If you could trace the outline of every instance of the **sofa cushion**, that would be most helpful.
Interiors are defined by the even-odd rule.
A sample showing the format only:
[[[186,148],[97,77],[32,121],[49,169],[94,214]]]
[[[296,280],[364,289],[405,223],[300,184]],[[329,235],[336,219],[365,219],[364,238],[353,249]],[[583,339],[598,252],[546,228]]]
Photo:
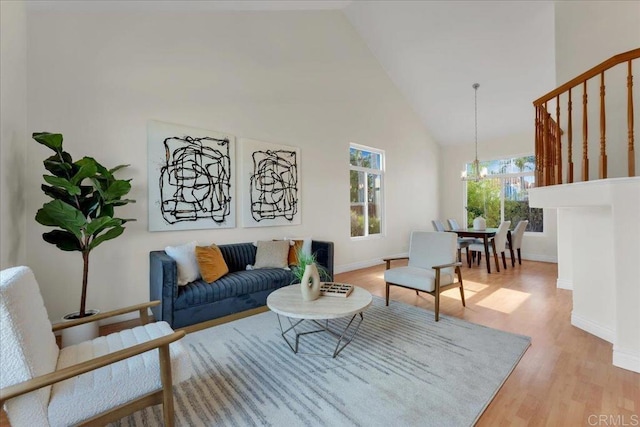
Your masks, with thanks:
[[[198,280],[179,288],[178,295],[175,301],[174,309],[182,309],[198,305],[211,303],[224,299],[271,289],[277,289],[292,283],[293,277],[291,271],[282,269],[260,269],[256,270],[250,270],[231,272],[216,281],[212,283],[208,283],[203,280]]]
[[[255,263],[255,260],[257,248],[251,243],[240,243],[236,244],[218,245],[221,251],[230,272],[244,271],[247,265]]]
[[[229,269],[218,246],[214,245],[206,247],[197,246],[195,250],[197,260],[201,275],[204,281],[211,283],[217,280],[228,273]]]
[[[164,251],[177,262],[178,278],[177,282],[179,286],[183,286],[190,282],[199,278],[200,277],[200,273],[195,253],[195,250],[197,243],[194,241],[178,246],[167,246]]]
[[[257,241],[257,248],[256,259],[254,267],[255,269],[268,268],[286,268],[288,265],[289,241]]]

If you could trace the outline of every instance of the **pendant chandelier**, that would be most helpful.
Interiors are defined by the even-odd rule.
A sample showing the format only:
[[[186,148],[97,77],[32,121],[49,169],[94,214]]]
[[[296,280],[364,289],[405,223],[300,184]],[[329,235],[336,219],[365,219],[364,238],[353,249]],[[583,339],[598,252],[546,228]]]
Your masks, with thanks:
[[[479,87],[479,83],[474,83],[472,86],[475,92],[474,100],[475,116],[475,159],[471,165],[471,171],[469,175],[466,169],[461,172],[461,179],[464,181],[478,181],[483,179],[487,176],[488,172],[486,167],[481,169],[480,167],[480,163],[478,159],[478,151],[477,128],[477,91]]]

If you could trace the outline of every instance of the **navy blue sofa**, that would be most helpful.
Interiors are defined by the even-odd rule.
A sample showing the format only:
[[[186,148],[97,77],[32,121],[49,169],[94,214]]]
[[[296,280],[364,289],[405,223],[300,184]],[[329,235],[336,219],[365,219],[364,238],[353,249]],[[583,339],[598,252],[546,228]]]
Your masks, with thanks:
[[[251,243],[241,243],[237,244],[218,245],[229,268],[229,273],[211,284],[200,279],[183,286],[177,286],[177,263],[163,251],[150,251],[150,300],[160,300],[161,304],[152,308],[155,319],[166,321],[175,329],[255,308],[266,305],[267,296],[273,291],[294,282],[294,277],[290,270],[276,268],[245,270],[248,264],[254,265],[257,248]],[[333,281],[333,242],[317,241],[313,240],[312,249],[319,264],[325,268]]]

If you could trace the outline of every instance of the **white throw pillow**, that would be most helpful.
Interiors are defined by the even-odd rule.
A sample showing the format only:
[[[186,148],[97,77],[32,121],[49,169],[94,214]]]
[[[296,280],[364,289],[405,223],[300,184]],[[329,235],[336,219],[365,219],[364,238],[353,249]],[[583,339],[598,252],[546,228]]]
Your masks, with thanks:
[[[179,286],[183,286],[200,278],[200,273],[195,252],[197,242],[193,241],[180,246],[167,246],[164,251],[177,262],[178,278],[177,282]]]

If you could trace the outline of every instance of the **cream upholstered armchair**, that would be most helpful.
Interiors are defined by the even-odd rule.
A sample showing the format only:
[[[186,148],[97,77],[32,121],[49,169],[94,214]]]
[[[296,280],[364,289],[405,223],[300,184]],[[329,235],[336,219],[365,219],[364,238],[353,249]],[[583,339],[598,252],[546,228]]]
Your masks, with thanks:
[[[179,339],[185,335],[184,331],[174,332],[166,322],[152,323],[59,349],[33,272],[27,267],[15,267],[0,271],[0,404],[4,405],[12,427],[35,426],[104,425],[147,406],[163,403],[164,424],[171,427],[174,423],[173,398],[172,385],[190,377],[191,369],[189,355]],[[154,303],[148,303],[91,317],[97,320],[116,314],[139,310],[146,320],[147,308]],[[80,319],[70,324],[79,324]]]
[[[409,257],[391,258],[385,258],[386,264],[385,276],[386,288],[386,306],[389,302],[389,294],[390,286],[393,285],[416,290],[417,295],[419,291],[429,293],[435,297],[435,320],[439,321],[440,293],[454,287],[459,287],[463,307],[466,306],[461,271],[461,263],[456,260],[457,244],[457,234],[449,232],[426,232],[414,231],[411,235]],[[408,258],[408,266],[391,268],[391,261]]]

